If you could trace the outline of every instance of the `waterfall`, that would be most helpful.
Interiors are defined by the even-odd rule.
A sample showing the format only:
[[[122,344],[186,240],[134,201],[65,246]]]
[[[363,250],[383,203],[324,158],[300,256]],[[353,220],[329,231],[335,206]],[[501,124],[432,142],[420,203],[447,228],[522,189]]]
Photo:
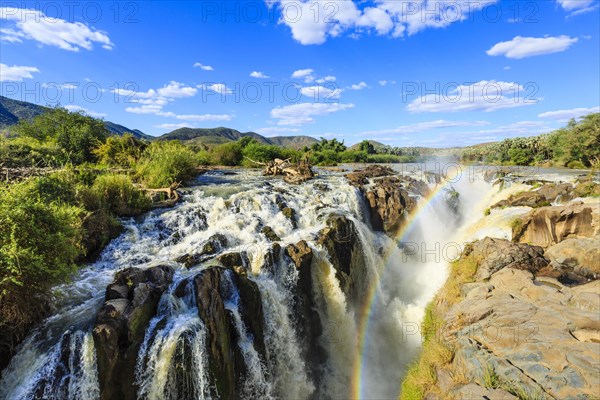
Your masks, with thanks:
[[[362,398],[392,398],[397,396],[404,371],[417,354],[420,344],[419,325],[427,303],[446,278],[448,261],[443,255],[443,246],[461,240],[461,230],[482,216],[482,199],[490,190],[489,185],[464,179],[452,184],[460,194],[459,211],[449,209],[443,197],[421,200],[418,214],[407,231],[396,240],[372,231],[365,199],[343,176],[323,171],[318,180],[295,186],[264,178],[256,171],[244,171],[232,176],[213,172],[199,178],[199,186],[188,189],[181,204],[172,209],[152,211],[142,219],[125,219],[125,232],[105,249],[99,260],[81,269],[72,282],[56,288],[57,311],[23,342],[0,381],[0,399],[31,399],[35,398],[92,400],[100,397],[95,351],[91,331],[95,317],[104,299],[105,289],[117,271],[127,267],[147,268],[158,265],[169,265],[175,268],[175,278],[160,299],[157,312],[150,321],[135,361],[135,376],[139,399],[210,399],[213,392],[207,346],[207,329],[199,314],[193,277],[215,264],[214,257],[227,252],[242,252],[249,258],[245,267],[248,279],[258,286],[263,316],[264,355],[255,347],[254,338],[242,315],[243,306],[233,270],[225,271],[221,284],[224,305],[233,330],[234,346],[241,356],[244,376],[240,396],[244,398],[346,398],[356,395]],[[365,267],[356,283],[361,291],[358,301],[347,298],[326,250],[316,239],[332,213],[344,216],[355,225],[358,251]],[[305,358],[307,342],[298,312],[297,286],[300,272],[283,250],[288,246],[305,239],[313,253],[311,272],[315,316],[320,320],[322,331],[318,339],[324,361],[314,366]],[[201,250],[216,234],[223,238],[223,245],[187,268],[175,260]],[[268,225],[278,237],[281,251],[273,253],[273,244],[260,230]],[[292,217],[283,214],[282,204],[296,211]]]

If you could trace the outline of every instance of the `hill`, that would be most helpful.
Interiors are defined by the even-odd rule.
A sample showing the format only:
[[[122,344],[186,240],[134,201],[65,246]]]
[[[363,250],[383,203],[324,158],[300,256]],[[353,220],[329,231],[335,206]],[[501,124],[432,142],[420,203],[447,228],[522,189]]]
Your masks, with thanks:
[[[368,140],[368,141],[374,148],[377,152],[378,151],[386,146],[382,143],[372,140]],[[360,150],[360,142],[350,146],[349,150]]]
[[[266,137],[254,132],[240,132],[234,129],[222,127],[209,129],[203,128],[181,128],[160,136],[157,140],[177,140],[191,142],[195,144],[212,145],[220,144],[232,141],[236,141],[244,137],[251,137],[263,144],[273,145],[298,149],[319,141],[317,139],[307,136],[288,136]]]
[[[31,119],[47,111],[50,108],[28,102],[11,99],[0,95],[0,131],[7,129],[16,124],[23,119]],[[138,138],[149,140],[153,139],[152,137],[136,129],[133,130],[121,125],[108,121],[104,121],[106,127],[113,135],[121,135],[128,133]]]

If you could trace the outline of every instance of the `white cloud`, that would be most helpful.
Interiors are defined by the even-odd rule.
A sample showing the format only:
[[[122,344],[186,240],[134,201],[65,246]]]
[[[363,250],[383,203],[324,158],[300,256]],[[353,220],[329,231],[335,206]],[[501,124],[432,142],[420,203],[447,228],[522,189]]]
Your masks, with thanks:
[[[483,121],[458,121],[436,120],[434,121],[430,121],[400,126],[392,129],[377,130],[361,132],[360,135],[402,134],[406,134],[426,131],[436,129],[446,129],[458,127],[467,127],[484,126],[489,125],[489,122]]]
[[[171,81],[168,85],[166,85],[162,88],[158,89],[157,92],[159,97],[171,98],[175,98],[192,97],[197,93],[197,89],[192,87],[186,86],[183,84],[175,81]]]
[[[588,8],[593,4],[595,0],[557,0],[557,3],[566,11],[571,11],[584,9]]]
[[[326,82],[334,82],[338,79],[334,76],[329,75],[322,78],[318,79],[317,78],[315,82],[319,84],[322,84]]]
[[[174,115],[175,118],[180,120],[200,122],[207,121],[230,121],[233,117],[232,115],[224,114],[205,114],[201,115]]]
[[[173,130],[181,128],[189,128],[194,126],[189,124],[183,123],[178,124],[166,123],[162,123],[164,124],[155,125],[155,127],[163,129]]]
[[[313,74],[314,73],[314,69],[303,69],[301,70],[297,70],[292,73],[291,78],[294,79],[303,79],[306,83],[310,83],[314,82],[315,78]]]
[[[216,84],[206,85],[207,84],[198,85],[198,87],[205,90],[209,90],[220,94],[223,95],[231,94],[234,92],[224,84],[222,83],[214,83]]]
[[[75,112],[79,111],[96,118],[102,118],[106,116],[108,114],[103,113],[99,113],[92,111],[89,110],[83,107],[76,105],[67,105],[63,107],[71,112]]]
[[[106,33],[92,28],[81,22],[70,22],[57,18],[47,17],[42,11],[9,7],[0,7],[0,20],[5,20],[15,25],[9,28],[5,26],[0,33],[3,41],[16,43],[21,42],[25,39],[32,40],[45,45],[54,46],[69,51],[77,52],[81,49],[92,50],[94,43],[98,43],[108,51],[115,47]]]
[[[555,53],[564,51],[579,40],[565,35],[555,37],[546,37],[540,38],[516,36],[511,41],[500,42],[496,44],[485,53],[491,56],[505,55],[507,58],[520,59],[528,57]]]
[[[293,38],[304,45],[321,44],[325,42],[328,37],[338,37],[344,33],[353,38],[359,38],[362,32],[374,32],[378,35],[384,36],[399,37],[406,35],[412,35],[428,28],[443,28],[457,22],[464,21],[472,13],[498,1],[496,0],[417,0],[406,1],[390,0],[376,0],[372,2],[368,2],[345,0],[268,0],[269,5],[277,4],[281,13],[279,22],[288,26],[291,30]]]
[[[301,130],[297,128],[277,127],[266,127],[264,128],[260,128],[255,130],[255,132],[261,134],[261,135],[274,136],[284,133],[296,133],[300,131]]]
[[[256,78],[259,79],[269,79],[270,77],[262,72],[256,71],[254,71],[250,73],[250,77]]]
[[[365,88],[368,88],[368,85],[364,82],[362,81],[358,84],[352,84],[349,88],[349,89],[354,90],[361,90]]]
[[[500,109],[519,107],[538,103],[540,99],[534,98],[530,90],[526,91],[524,87],[516,83],[496,81],[481,81],[470,85],[461,85],[451,90],[446,91],[440,90],[440,94],[427,94],[416,99],[409,103],[406,109],[411,112],[415,113],[426,112],[448,112],[471,111],[484,111],[488,112]]]
[[[300,87],[299,86],[301,94],[305,96],[314,98],[315,100],[322,99],[337,99],[341,96],[342,90],[336,87],[332,88],[324,87],[325,86],[316,85],[318,86]]]
[[[277,107],[271,111],[271,117],[279,120],[277,125],[303,125],[315,122],[313,116],[321,115],[325,115],[336,112],[345,110],[354,107],[354,104],[328,103],[300,103],[281,107]]]
[[[201,70],[210,71],[214,71],[214,68],[212,66],[206,65],[201,64],[203,63],[196,62],[193,66],[193,67],[197,67],[203,69]]]
[[[568,120],[572,118],[576,118],[584,116],[591,113],[596,113],[600,112],[600,106],[588,108],[578,108],[561,110],[545,112],[538,115],[539,118],[555,120]]]
[[[385,80],[381,80],[377,82],[380,84],[378,85],[383,86],[385,86],[389,83]]]
[[[512,68],[510,66],[506,66],[502,69],[506,70],[510,70]]]
[[[22,81],[26,78],[29,79],[33,79],[32,73],[40,73],[39,69],[35,67],[25,66],[19,66],[15,65],[11,66],[5,65],[7,64],[0,63],[0,82],[18,81]]]

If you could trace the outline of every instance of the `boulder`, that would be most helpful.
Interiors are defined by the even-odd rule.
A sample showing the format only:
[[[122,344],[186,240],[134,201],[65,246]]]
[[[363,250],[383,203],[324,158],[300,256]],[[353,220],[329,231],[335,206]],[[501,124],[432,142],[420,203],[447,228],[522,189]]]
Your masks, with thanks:
[[[371,165],[363,169],[354,171],[346,175],[346,177],[351,185],[359,187],[367,183],[369,179],[386,176],[396,175],[398,173],[389,167],[378,165]]]
[[[93,337],[97,355],[98,374],[101,399],[136,399],[135,366],[137,355],[145,334],[146,329],[151,319],[156,313],[159,300],[172,281],[174,272],[170,266],[158,266],[146,269],[130,268],[117,272],[113,281],[106,289],[105,301],[98,313],[93,329]]]
[[[598,279],[600,276],[600,237],[597,236],[592,238],[569,238],[551,246],[546,250],[545,255],[555,267],[565,271],[570,272],[585,279]]]
[[[215,234],[210,237],[206,243],[204,243],[200,251],[196,253],[191,254],[187,254],[177,258],[176,261],[184,264],[188,268],[198,264],[209,259],[213,255],[223,250],[228,244],[227,239],[224,235],[220,234]]]
[[[317,243],[323,247],[328,253],[330,262],[336,271],[336,275],[341,289],[345,294],[350,303],[358,304],[366,291],[369,283],[367,277],[368,276],[361,242],[354,222],[342,215],[333,214],[328,217],[326,224],[327,226],[319,232]]]
[[[499,239],[487,237],[470,244],[465,251],[464,256],[468,256],[476,263],[478,267],[476,275],[476,280],[484,280],[489,279],[491,275],[504,268],[512,268],[526,270],[536,274],[548,266],[549,262],[544,256],[544,251],[542,247],[519,243],[514,243],[504,239]]]
[[[400,184],[400,179],[393,177],[386,177],[377,181],[373,188],[366,192],[366,198],[369,206],[371,223],[374,230],[378,231],[382,231],[391,236],[395,236],[402,227],[408,213],[416,206],[416,202]]]
[[[261,231],[261,233],[265,235],[266,238],[270,241],[274,242],[279,241],[281,240],[279,236],[274,232],[272,228],[268,226],[264,226]]]
[[[493,205],[492,208],[499,208],[525,206],[534,208],[546,206],[558,201],[565,202],[572,199],[573,184],[565,183],[546,183],[539,188],[514,194],[507,199],[501,201]]]
[[[588,237],[597,236],[599,229],[599,211],[600,205],[584,204],[570,204],[565,206],[547,207],[543,207],[533,210],[513,224],[513,241],[541,246],[545,248],[560,242],[569,237]]]

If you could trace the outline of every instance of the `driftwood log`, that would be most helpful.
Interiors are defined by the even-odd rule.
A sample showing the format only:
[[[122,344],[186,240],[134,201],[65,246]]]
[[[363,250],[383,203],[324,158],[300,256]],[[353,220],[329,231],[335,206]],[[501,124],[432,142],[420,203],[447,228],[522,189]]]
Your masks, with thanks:
[[[309,163],[305,162],[295,163],[291,163],[289,159],[284,160],[276,159],[267,163],[259,162],[246,157],[251,162],[258,165],[264,166],[263,176],[283,176],[284,181],[291,184],[300,184],[314,177],[315,175]]]
[[[152,201],[152,208],[160,208],[171,207],[178,203],[181,199],[181,195],[177,190],[181,184],[180,182],[175,182],[167,188],[149,189],[142,189],[145,193]]]

